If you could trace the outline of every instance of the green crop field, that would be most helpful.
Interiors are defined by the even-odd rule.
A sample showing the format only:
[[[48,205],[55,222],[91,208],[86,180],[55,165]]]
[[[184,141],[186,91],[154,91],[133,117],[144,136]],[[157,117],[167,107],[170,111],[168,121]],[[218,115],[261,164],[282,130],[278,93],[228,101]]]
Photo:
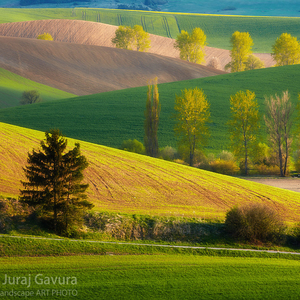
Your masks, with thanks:
[[[11,298],[8,293],[16,293],[12,295],[26,295],[31,299],[59,299],[63,298],[70,299],[182,299],[264,299],[296,299],[300,298],[299,274],[299,261],[280,259],[252,258],[237,258],[200,256],[170,255],[105,255],[103,256],[77,256],[55,257],[28,257],[0,258],[1,286],[0,297],[7,299]],[[8,277],[11,281],[15,278],[15,284],[8,284]],[[20,277],[17,284],[16,277]]]
[[[169,13],[152,12],[117,10],[76,8],[72,9],[65,8],[57,9],[18,9],[0,8],[0,23],[48,19],[75,19],[106,23],[113,25],[133,25],[137,24],[142,25],[144,29],[150,33],[168,37],[175,38],[181,30],[191,30],[195,27],[199,27],[203,29],[207,36],[208,46],[226,49],[230,49],[230,37],[234,31],[244,31],[249,32],[254,42],[253,52],[257,52],[268,53],[272,51],[272,46],[277,38],[284,32],[287,32],[294,36],[300,38],[300,33],[299,28],[300,22],[300,18],[284,17],[260,17],[238,16],[211,15],[195,14]]]
[[[118,148],[125,139],[137,139],[143,142],[144,130],[144,114],[146,99],[147,87],[134,88],[104,93],[32,105],[5,109],[0,110],[0,122],[2,122],[44,131],[54,128],[59,128],[66,136],[94,143]],[[174,111],[175,95],[179,95],[182,89],[198,87],[203,89],[211,105],[211,117],[210,130],[211,136],[205,152],[210,153],[216,153],[229,148],[227,122],[230,116],[230,96],[241,90],[250,90],[255,92],[260,106],[261,116],[264,112],[264,96],[279,94],[285,90],[289,90],[293,103],[296,104],[300,90],[298,83],[300,79],[300,65],[272,68],[222,75],[206,78],[163,84],[158,86],[160,96],[161,110],[158,138],[160,147],[169,146],[177,146],[176,138],[173,130],[175,121],[172,117]],[[265,142],[265,128],[262,116],[261,136]]]
[[[6,70],[0,68],[0,107],[2,108],[15,106],[19,105],[20,101],[23,91],[32,90],[38,90],[41,96],[43,101],[47,102],[47,101],[67,98],[74,97],[75,95],[56,89],[50,87],[27,79]]]

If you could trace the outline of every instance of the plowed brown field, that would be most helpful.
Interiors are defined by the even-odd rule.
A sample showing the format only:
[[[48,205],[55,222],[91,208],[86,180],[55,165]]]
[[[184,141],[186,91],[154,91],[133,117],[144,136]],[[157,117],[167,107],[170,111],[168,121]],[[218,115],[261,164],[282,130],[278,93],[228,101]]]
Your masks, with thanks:
[[[141,53],[134,51],[127,51],[114,48],[111,41],[117,27],[100,23],[76,20],[43,20],[41,21],[34,21],[0,24],[0,67],[32,80],[69,92],[79,95],[84,95],[120,89],[146,85],[148,80],[157,76],[160,83],[192,79],[222,74],[222,71],[178,60],[179,52],[173,47],[174,39],[151,35],[151,48],[148,53]],[[207,64],[213,56],[219,59],[222,69],[230,60],[229,51],[215,48],[206,47],[206,60]],[[45,32],[51,33],[55,42],[42,41],[35,39],[38,35]],[[270,54],[259,54],[267,67],[274,64]]]
[[[224,73],[222,71],[190,63],[176,59],[152,54],[106,47],[68,43],[47,41],[24,38],[0,37],[0,67],[37,82],[78,95],[84,95],[134,87],[147,85],[148,81],[157,76],[159,83],[171,82],[216,75]]]
[[[53,37],[55,41],[67,42],[81,44],[94,45],[110,47],[114,47],[111,40],[114,36],[117,26],[100,23],[77,20],[36,20],[38,21],[33,21],[10,23],[0,24],[0,36],[24,37],[29,38],[35,38],[40,34],[46,32],[50,33]],[[151,47],[148,52],[175,58],[179,58],[179,51],[174,48],[174,39],[159,36],[150,34],[151,43]],[[228,50],[218,49],[219,48],[206,47],[206,64],[214,57],[219,58],[222,69],[230,60],[230,54]],[[262,54],[256,53],[255,55],[264,61],[266,67],[269,67],[275,64],[270,54]]]

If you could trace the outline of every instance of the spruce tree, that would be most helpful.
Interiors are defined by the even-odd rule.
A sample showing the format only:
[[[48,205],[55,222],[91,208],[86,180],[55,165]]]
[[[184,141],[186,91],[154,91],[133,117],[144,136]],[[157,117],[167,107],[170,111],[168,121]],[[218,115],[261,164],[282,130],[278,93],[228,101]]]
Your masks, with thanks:
[[[83,176],[83,171],[88,165],[86,158],[80,152],[80,146],[77,142],[74,149],[66,152],[67,145],[67,141],[61,134],[60,130],[52,130],[45,133],[46,139],[41,142],[41,150],[33,150],[32,153],[28,153],[27,165],[24,169],[27,181],[22,181],[24,188],[21,192],[20,200],[35,208],[41,215],[43,219],[51,220],[55,233],[68,233],[74,224],[78,224],[82,220],[81,214],[84,209],[91,208],[93,205],[87,201],[85,192],[89,184],[82,184]]]

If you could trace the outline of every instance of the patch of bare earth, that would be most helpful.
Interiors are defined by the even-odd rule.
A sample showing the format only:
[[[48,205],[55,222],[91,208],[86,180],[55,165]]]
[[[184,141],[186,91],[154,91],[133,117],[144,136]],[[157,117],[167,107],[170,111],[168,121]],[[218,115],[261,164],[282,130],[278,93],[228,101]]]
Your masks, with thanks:
[[[158,82],[162,83],[192,79],[223,74],[223,71],[152,53],[145,53],[119,49],[111,47],[111,39],[116,27],[92,22],[61,20],[50,20],[48,21],[36,21],[6,24],[1,24],[0,35],[0,67],[37,82],[44,84],[78,95],[84,95],[147,85],[149,80],[158,77]],[[36,35],[47,31],[53,36],[55,41],[36,40]],[[164,51],[157,41],[157,52]]]
[[[35,38],[40,34],[46,32],[50,33],[53,37],[55,41],[67,42],[72,43],[103,46],[110,47],[114,47],[111,41],[115,34],[116,26],[100,23],[77,20],[36,20],[38,21],[33,21],[10,23],[0,24],[0,36],[24,37],[29,38]],[[151,47],[148,52],[175,58],[179,58],[179,51],[173,47],[175,40],[173,39],[150,34],[151,42]],[[230,51],[211,47],[206,47],[206,55],[205,59],[207,65],[213,57],[218,58],[222,69],[230,60]],[[269,53],[256,53],[255,55],[264,61],[266,67],[271,67],[275,62]]]
[[[223,71],[195,64],[190,63],[179,60],[179,52],[174,47],[174,39],[154,35],[150,35],[151,41],[151,47],[147,53],[141,53],[134,51],[127,51],[114,48],[111,40],[115,34],[116,26],[93,22],[76,20],[41,20],[33,21],[0,24],[0,67],[35,81],[69,92],[79,95],[91,94],[120,89],[146,85],[148,80],[157,76],[160,83],[185,80],[223,74]],[[230,60],[229,50],[206,47],[206,65],[214,57],[218,59],[222,69]],[[51,33],[55,42],[36,40],[37,36],[45,32]],[[274,64],[270,54],[258,54],[265,62],[266,67]],[[10,41],[7,37],[11,37]]]

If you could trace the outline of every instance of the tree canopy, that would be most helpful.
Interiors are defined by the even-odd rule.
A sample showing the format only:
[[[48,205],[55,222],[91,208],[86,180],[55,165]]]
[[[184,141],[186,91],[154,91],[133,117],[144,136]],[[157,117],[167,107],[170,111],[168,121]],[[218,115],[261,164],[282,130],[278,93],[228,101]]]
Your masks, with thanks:
[[[226,70],[230,68],[232,73],[233,72],[237,72],[244,71],[246,67],[246,64],[248,57],[251,53],[251,49],[253,45],[253,41],[249,33],[247,32],[241,32],[238,31],[234,32],[230,40],[230,42],[232,46],[230,53],[231,58],[231,62],[225,66]]]
[[[115,33],[115,37],[112,39],[112,43],[115,44],[117,48],[123,49],[134,50],[142,52],[147,51],[150,47],[151,43],[150,36],[147,32],[144,31],[142,26],[136,24],[133,28],[129,26],[121,26],[123,25],[119,26]]]
[[[160,109],[161,109],[159,101],[159,96],[157,84],[157,78],[152,82],[148,85],[148,89],[146,105],[144,127],[145,131],[144,142],[146,154],[153,157],[157,157],[159,148],[158,145],[158,136],[157,136],[159,121]]]
[[[82,184],[83,176],[83,171],[88,165],[86,158],[80,152],[80,146],[77,142],[74,148],[66,152],[67,146],[67,141],[61,134],[60,130],[53,130],[45,133],[45,140],[41,141],[41,150],[34,150],[28,154],[27,165],[24,170],[27,181],[21,181],[24,188],[21,192],[20,200],[35,208],[42,218],[52,224],[53,228],[56,233],[63,233],[68,234],[74,225],[78,225],[82,220],[81,214],[84,209],[91,208],[93,205],[87,201],[85,192],[89,184]]]
[[[255,153],[258,143],[257,137],[259,128],[259,115],[258,104],[256,98],[255,93],[248,90],[246,92],[240,91],[235,94],[236,95],[230,97],[230,101],[231,117],[228,123],[229,127],[231,146],[235,155],[244,159],[244,171],[247,176],[248,174],[248,161],[249,157]]]
[[[275,43],[272,47],[272,55],[276,62],[276,66],[280,66],[298,64],[300,63],[300,44],[297,39],[296,37],[292,37],[290,34],[286,33],[282,33],[280,37],[276,39]]]
[[[179,49],[180,53],[180,58],[187,61],[200,64],[205,62],[205,52],[204,47],[207,45],[206,40],[206,36],[203,30],[199,28],[194,28],[191,34],[190,35],[187,31],[183,30],[181,32],[177,37],[174,46],[175,48]]]
[[[210,116],[210,105],[207,100],[206,96],[202,90],[196,87],[197,88],[182,91],[182,96],[176,96],[175,105],[175,110],[176,112],[174,116],[177,122],[175,126],[175,132],[181,139],[181,144],[185,146],[189,149],[189,163],[191,167],[194,162],[194,154],[196,149],[201,148],[207,143],[207,139],[209,135],[209,130],[206,124],[209,120]]]
[[[269,142],[270,146],[277,155],[280,170],[280,174],[283,178],[287,173],[287,167],[290,154],[291,147],[292,141],[292,116],[295,109],[291,102],[290,97],[288,91],[284,91],[281,97],[276,94],[275,96],[265,97],[266,113],[264,117],[267,129],[269,136]]]
[[[29,104],[38,103],[42,101],[42,99],[39,92],[36,90],[27,90],[29,91],[24,91],[22,94],[21,101],[20,99],[20,104],[24,105]]]

